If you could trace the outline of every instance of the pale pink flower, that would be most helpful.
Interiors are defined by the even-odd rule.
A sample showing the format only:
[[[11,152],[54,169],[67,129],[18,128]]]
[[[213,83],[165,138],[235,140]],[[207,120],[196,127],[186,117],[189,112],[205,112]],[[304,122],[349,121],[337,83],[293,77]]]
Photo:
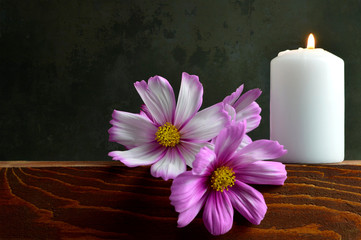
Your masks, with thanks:
[[[253,224],[259,224],[264,217],[267,210],[267,206],[261,193],[247,184],[262,184],[283,185],[287,175],[284,164],[277,162],[261,161],[267,159],[273,159],[283,156],[287,151],[277,141],[261,140],[255,141],[240,149],[239,148],[246,131],[245,121],[243,122],[237,122],[223,129],[218,136],[213,150],[206,147],[202,148],[196,156],[192,171],[188,171],[181,174],[173,181],[171,188],[171,193],[170,197],[171,203],[179,213],[178,222],[178,227],[183,227],[189,224],[196,216],[203,206],[203,222],[210,233],[214,235],[219,235],[227,232],[232,228],[233,220],[234,208]]]
[[[172,179],[186,170],[186,165],[191,166],[197,153],[204,146],[219,133],[221,129],[229,123],[230,117],[224,109],[222,102],[199,112],[198,111],[202,104],[203,88],[197,76],[183,73],[179,96],[176,104],[174,93],[172,88],[167,80],[159,76],[151,77],[148,82],[142,81],[134,84],[145,105],[141,114],[136,114],[114,110],[110,124],[114,125],[109,130],[109,140],[126,146],[129,150],[123,151],[113,151],[109,153],[113,160],[118,160],[130,167],[134,167],[142,165],[151,165],[151,174],[155,177],[161,177],[165,180]]]

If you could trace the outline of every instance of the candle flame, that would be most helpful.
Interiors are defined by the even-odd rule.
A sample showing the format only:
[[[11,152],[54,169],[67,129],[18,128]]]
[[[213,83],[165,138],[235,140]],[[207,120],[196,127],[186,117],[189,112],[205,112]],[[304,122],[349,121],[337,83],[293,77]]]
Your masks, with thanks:
[[[315,39],[312,33],[311,32],[308,38],[307,45],[307,49],[314,49],[315,47]]]

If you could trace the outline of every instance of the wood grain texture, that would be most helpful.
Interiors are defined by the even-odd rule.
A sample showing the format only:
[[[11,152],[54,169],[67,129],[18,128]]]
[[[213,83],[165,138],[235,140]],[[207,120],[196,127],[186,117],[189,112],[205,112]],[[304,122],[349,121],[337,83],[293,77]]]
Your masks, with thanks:
[[[208,233],[203,225],[201,215],[185,228],[177,228],[177,215],[169,201],[171,181],[164,181],[150,176],[149,167],[128,168],[116,163],[99,162],[94,165],[68,164],[57,166],[23,162],[23,164],[0,164],[0,239],[26,238],[47,239],[211,239],[318,239],[336,239],[357,240],[361,239],[361,166],[345,164],[341,165],[287,165],[288,177],[284,186],[253,186],[263,193],[268,207],[267,213],[260,225],[256,226],[249,223],[237,212],[235,212],[233,227],[230,232],[222,236],[214,237]]]

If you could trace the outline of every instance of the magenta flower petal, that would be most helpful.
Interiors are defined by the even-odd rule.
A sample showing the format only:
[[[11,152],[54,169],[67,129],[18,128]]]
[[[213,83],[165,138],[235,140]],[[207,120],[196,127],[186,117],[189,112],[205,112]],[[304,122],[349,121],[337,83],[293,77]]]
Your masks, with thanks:
[[[137,82],[134,85],[139,94],[147,107],[153,119],[160,125],[161,125],[167,122],[172,122],[174,115],[176,103],[175,102],[175,98],[174,94],[173,89],[167,80],[160,76],[156,76],[149,79],[147,84],[145,81]]]
[[[235,110],[231,105],[227,104],[225,104],[224,107],[224,109],[228,114],[229,115],[232,122],[235,121],[236,121],[237,116]]]
[[[186,165],[180,154],[178,153],[177,149],[173,148],[168,148],[170,149],[167,149],[165,154],[163,158],[158,161],[154,164],[153,164],[151,168],[151,172],[152,176],[157,177],[162,177],[164,180],[173,179],[179,175],[181,173],[185,172],[186,170]]]
[[[245,134],[243,138],[242,137],[242,141],[239,147],[239,149],[243,148],[252,142],[252,140],[249,136]]]
[[[216,154],[212,150],[207,147],[203,147],[196,156],[196,160],[193,163],[193,167],[192,171],[194,175],[203,175],[207,176],[207,173],[211,173],[212,168],[211,170],[212,163],[216,158]]]
[[[116,142],[130,148],[136,147],[150,142],[154,140],[154,136],[157,129],[150,120],[138,114],[134,114],[126,112],[114,110],[112,115],[113,119],[109,122],[114,126],[108,130],[109,136],[109,141]]]
[[[154,143],[149,143],[141,146],[136,147],[130,150],[124,151],[113,151],[108,154],[109,156],[113,158],[113,160],[118,160],[125,164],[125,165],[129,167],[133,167],[153,164],[154,163],[161,159],[164,155],[164,150],[158,145]]]
[[[141,110],[139,114],[141,116],[147,118],[151,121],[154,122],[152,119],[150,119],[146,113],[147,112],[145,112]],[[144,106],[145,106],[145,105],[144,104]]]
[[[179,94],[176,108],[175,112],[175,116],[174,125],[180,128],[185,124],[186,124],[189,119],[194,116],[201,106],[202,102],[203,91],[203,87],[199,80],[198,76],[194,75],[190,75],[184,72],[182,75],[182,80]]]
[[[251,104],[246,107],[241,111],[237,112],[236,121],[241,121],[245,120],[247,121],[247,125],[246,132],[249,132],[258,127],[260,123],[261,119],[260,112],[261,114],[261,109],[259,106],[256,102],[252,102]]]
[[[243,94],[233,105],[234,109],[235,107],[236,112],[240,112],[241,111],[248,106],[253,102],[261,95],[262,91],[259,89],[252,89]]]
[[[230,200],[227,194],[221,192],[215,191],[210,192],[204,208],[203,217],[203,221],[205,226],[210,233],[214,235],[219,235],[223,234],[227,232],[232,228],[233,222],[233,217],[234,211]]]
[[[185,161],[188,166],[192,167],[192,164],[195,159],[196,154],[200,151],[200,149],[206,145],[208,143],[196,143],[184,141],[180,141],[182,142],[177,146],[177,148],[179,152],[183,157]]]
[[[152,122],[156,122],[155,121],[152,116],[147,107],[144,103],[141,107],[140,115],[145,116]]]
[[[251,117],[245,119],[247,123],[247,127],[246,131],[247,133],[253,130],[258,127],[260,123],[262,118],[261,117],[260,115],[255,115]]]
[[[240,213],[249,221],[254,224],[258,225],[263,219],[267,210],[267,207],[262,194],[253,188],[244,183],[240,182],[241,181],[236,180],[235,184],[227,193],[231,202],[233,207]]]
[[[259,126],[261,119],[260,113],[261,109],[258,104],[254,102],[260,95],[262,93],[260,89],[253,89],[241,95],[243,88],[242,84],[235,92],[228,96],[223,100],[223,103],[231,105],[234,109],[236,113],[236,118],[231,119],[239,122],[246,120],[247,124],[246,132],[249,132]],[[226,108],[229,113],[230,111]],[[233,114],[230,115],[233,116]]]
[[[229,123],[230,119],[229,115],[227,113],[224,109],[222,103],[219,103],[203,110],[199,112],[180,130],[180,134],[185,137],[181,139],[195,142],[200,141],[200,142],[207,141],[213,138],[222,130],[225,125]]]
[[[177,224],[178,222],[178,227],[183,227],[187,225],[196,217],[200,210],[203,206],[207,198],[206,194],[204,195],[203,195],[201,199],[192,206],[188,208],[188,209],[184,211],[179,213],[178,219]]]
[[[238,112],[237,117],[237,121],[241,121],[249,118],[260,114],[262,110],[257,102],[252,102],[252,103],[245,107],[242,111]]]
[[[223,103],[231,105],[235,104],[235,103],[239,98],[244,88],[244,87],[243,83],[241,86],[237,88],[235,92],[234,92],[230,95],[224,98]]]
[[[238,122],[240,123],[235,123],[228,127],[224,128],[216,138],[215,147],[214,151],[220,161],[220,162],[224,162],[230,159],[230,158],[234,153],[240,145],[245,134],[245,128],[246,130],[245,122]]]
[[[285,168],[285,165],[279,162],[265,161],[257,161],[239,168],[235,169],[236,177],[238,180],[248,184],[260,184],[279,185],[283,185],[287,177],[287,172]]]
[[[255,160],[260,160],[275,159],[280,157],[287,153],[287,150],[284,149],[282,144],[281,146],[277,141],[267,140],[258,140],[251,143],[238,151],[237,154],[238,156],[242,156],[243,158],[247,157],[252,159]]]
[[[207,181],[208,181],[207,177],[194,175],[189,171],[181,174],[176,178],[175,178],[171,187],[171,191],[170,200],[172,205],[175,206],[175,210],[180,213],[187,210],[198,202],[199,202],[207,190]]]

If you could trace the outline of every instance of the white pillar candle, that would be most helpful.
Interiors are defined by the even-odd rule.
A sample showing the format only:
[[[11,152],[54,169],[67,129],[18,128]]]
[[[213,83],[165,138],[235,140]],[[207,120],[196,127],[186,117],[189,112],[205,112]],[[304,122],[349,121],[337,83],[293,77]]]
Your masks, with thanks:
[[[279,53],[278,56],[271,61],[270,124],[270,139],[279,141],[289,152],[278,160],[287,163],[333,163],[343,161],[344,155],[344,61],[340,58],[322,49],[309,46],[306,49],[300,48],[296,50],[287,50]]]

